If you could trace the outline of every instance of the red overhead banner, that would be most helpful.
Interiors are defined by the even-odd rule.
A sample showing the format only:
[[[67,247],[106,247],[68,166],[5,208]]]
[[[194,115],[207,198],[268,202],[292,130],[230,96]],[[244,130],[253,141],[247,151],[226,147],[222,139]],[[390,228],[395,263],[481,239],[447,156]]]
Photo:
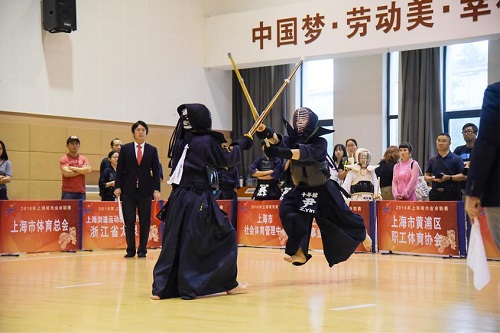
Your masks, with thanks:
[[[377,206],[378,228],[378,247],[379,251],[391,251],[395,252],[459,256],[457,217],[457,202],[417,201],[380,201]]]

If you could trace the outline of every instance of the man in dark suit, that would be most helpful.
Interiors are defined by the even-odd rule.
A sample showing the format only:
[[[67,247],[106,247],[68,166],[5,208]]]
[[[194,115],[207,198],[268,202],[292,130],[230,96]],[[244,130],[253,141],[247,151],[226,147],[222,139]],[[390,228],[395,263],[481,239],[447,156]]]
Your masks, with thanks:
[[[490,85],[485,90],[480,119],[479,134],[475,141],[470,160],[470,170],[467,178],[465,210],[473,220],[480,212],[480,206],[485,207],[486,217],[490,231],[498,248],[500,249],[500,165],[499,161],[500,157],[499,149],[500,143],[500,81]]]
[[[123,145],[120,152],[116,173],[115,188],[114,194],[122,203],[127,245],[127,252],[124,258],[131,258],[135,256],[136,252],[135,230],[136,208],[138,212],[140,230],[139,245],[137,252],[139,258],[145,258],[147,251],[147,245],[150,227],[151,209],[151,198],[158,202],[160,195],[160,166],[157,148],[149,144],[145,143],[148,132],[148,127],[146,123],[142,121],[138,121],[132,125],[132,130],[134,142]]]

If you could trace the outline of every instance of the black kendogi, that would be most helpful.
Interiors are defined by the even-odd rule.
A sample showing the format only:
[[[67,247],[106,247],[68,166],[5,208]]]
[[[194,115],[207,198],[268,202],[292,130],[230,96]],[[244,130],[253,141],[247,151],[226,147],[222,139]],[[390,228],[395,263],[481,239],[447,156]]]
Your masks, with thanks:
[[[207,166],[216,169],[234,165],[239,162],[242,149],[249,149],[253,143],[250,138],[244,137],[231,146],[231,151],[221,146],[225,139],[221,133],[211,131],[211,119],[210,112],[203,104],[185,104],[178,107],[178,111],[181,116],[171,140],[169,150],[172,170],[171,181],[184,151],[189,144],[185,156],[182,176],[178,184],[173,183],[173,190],[165,206],[158,216],[165,222],[162,249],[153,272],[152,294],[161,298],[181,297],[185,299],[193,299],[199,296],[228,291],[238,286],[237,278],[237,246],[236,233],[227,216],[219,207],[215,200]],[[187,109],[187,115],[181,115]]]
[[[233,200],[237,199],[237,194],[234,189],[240,188],[239,179],[239,174],[237,168],[233,166],[233,167],[223,169],[218,171],[219,181],[219,187],[215,193],[215,200]]]
[[[296,160],[292,159],[290,169],[294,187],[283,198],[279,208],[279,213],[282,224],[288,236],[285,253],[293,257],[301,247],[306,257],[306,262],[312,257],[308,253],[313,217],[316,221],[321,233],[324,254],[330,267],[349,258],[358,246],[365,238],[367,233],[363,220],[359,215],[352,212],[346,204],[337,183],[330,179],[329,168],[326,158],[327,152],[327,141],[320,136],[332,132],[318,126],[318,118],[309,108],[298,108],[294,114],[294,127],[289,126],[289,136],[279,137],[280,142],[265,149],[266,155],[270,157],[292,158],[291,149],[300,149],[300,158]],[[258,135],[271,138],[272,134],[266,133]],[[305,263],[293,262],[298,266]]]
[[[281,174],[283,170],[283,164],[281,158],[269,158],[262,156],[253,161],[249,169],[251,174],[258,170],[259,171],[273,171],[270,175],[273,179],[258,179],[256,187],[252,197],[255,200],[278,200],[281,196],[281,190],[279,186],[279,181]]]

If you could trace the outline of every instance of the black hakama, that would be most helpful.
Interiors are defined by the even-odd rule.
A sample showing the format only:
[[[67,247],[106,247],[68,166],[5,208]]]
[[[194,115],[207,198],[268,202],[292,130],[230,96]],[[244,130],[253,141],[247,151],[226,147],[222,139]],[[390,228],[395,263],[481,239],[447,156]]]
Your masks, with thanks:
[[[236,233],[227,216],[219,207],[215,199],[207,177],[207,165],[217,168],[231,167],[240,161],[241,149],[237,145],[231,150],[223,149],[217,137],[210,133],[204,134],[190,134],[185,139],[178,142],[173,160],[173,169],[178,162],[185,145],[189,142],[189,148],[185,156],[181,183],[176,185],[161,213],[165,223],[161,252],[153,271],[153,279],[152,294],[161,298],[181,297],[185,299],[227,291],[237,287],[237,244]]]

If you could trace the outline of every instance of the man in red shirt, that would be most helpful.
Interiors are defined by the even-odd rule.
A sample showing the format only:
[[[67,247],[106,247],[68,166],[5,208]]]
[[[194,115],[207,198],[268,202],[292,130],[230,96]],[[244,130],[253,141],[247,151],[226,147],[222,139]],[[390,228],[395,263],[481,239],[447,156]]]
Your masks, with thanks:
[[[86,200],[85,175],[91,173],[91,167],[87,158],[84,156],[78,153],[80,146],[80,139],[76,136],[70,136],[67,140],[67,145],[68,153],[60,158],[60,167],[62,174],[62,192],[61,199],[71,199]]]

